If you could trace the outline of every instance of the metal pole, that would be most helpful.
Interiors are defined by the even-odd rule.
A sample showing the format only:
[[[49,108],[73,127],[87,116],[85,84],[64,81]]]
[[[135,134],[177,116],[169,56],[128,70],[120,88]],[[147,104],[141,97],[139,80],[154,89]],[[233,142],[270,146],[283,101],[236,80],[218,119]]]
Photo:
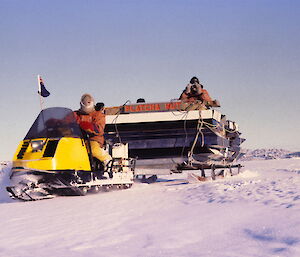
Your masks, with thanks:
[[[37,76],[38,82],[38,90],[39,96],[40,104],[41,112],[43,109],[43,100],[41,94],[41,90],[40,79],[40,75]]]

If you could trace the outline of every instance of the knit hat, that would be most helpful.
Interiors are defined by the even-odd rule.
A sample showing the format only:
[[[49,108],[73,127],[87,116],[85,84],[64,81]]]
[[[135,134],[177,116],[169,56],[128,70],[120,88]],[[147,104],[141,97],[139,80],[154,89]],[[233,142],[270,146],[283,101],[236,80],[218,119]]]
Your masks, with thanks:
[[[198,78],[196,77],[192,77],[190,81],[191,84],[198,83],[199,84],[200,83]]]

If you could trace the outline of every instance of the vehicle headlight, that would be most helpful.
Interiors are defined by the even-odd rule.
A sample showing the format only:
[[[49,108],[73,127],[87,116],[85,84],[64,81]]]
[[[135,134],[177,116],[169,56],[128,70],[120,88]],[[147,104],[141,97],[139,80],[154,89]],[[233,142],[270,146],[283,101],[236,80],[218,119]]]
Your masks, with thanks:
[[[31,144],[32,152],[35,152],[42,151],[44,145],[44,141],[42,140],[33,140],[35,141],[31,141]]]

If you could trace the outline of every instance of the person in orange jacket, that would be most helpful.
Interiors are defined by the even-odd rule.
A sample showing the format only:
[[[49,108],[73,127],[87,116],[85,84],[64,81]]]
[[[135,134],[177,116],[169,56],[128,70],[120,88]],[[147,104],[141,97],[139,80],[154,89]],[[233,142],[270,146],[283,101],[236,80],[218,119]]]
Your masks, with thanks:
[[[84,94],[81,98],[80,105],[80,109],[74,112],[77,122],[80,126],[82,130],[86,132],[89,137],[90,141],[92,156],[104,163],[104,166],[107,166],[108,162],[113,158],[103,149],[104,143],[104,136],[105,116],[100,112],[95,110],[94,99],[90,94]]]
[[[189,102],[200,101],[204,102],[206,105],[211,106],[216,106],[220,104],[216,101],[218,100],[213,100],[206,89],[204,89],[202,84],[200,84],[199,80],[197,77],[193,77],[190,81],[190,82],[183,91],[179,99],[183,101]]]
[[[95,111],[91,113],[93,123],[96,125],[98,130],[98,134],[93,138],[97,141],[102,148],[104,145],[104,131],[106,122],[105,118],[104,109],[104,104],[102,103],[97,103],[95,106]]]
[[[190,80],[190,82],[183,91],[179,99],[183,101],[187,101],[192,102],[192,101],[201,100],[200,95],[201,97],[202,90],[201,86],[199,82],[198,78],[194,77]]]

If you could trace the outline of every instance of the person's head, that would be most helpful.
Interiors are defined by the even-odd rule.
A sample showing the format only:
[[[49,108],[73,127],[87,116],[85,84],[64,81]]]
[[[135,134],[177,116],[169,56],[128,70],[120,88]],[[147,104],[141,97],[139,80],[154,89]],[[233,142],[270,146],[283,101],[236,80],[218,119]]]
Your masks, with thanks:
[[[94,107],[94,101],[93,97],[89,94],[85,94],[83,95],[82,95],[80,103],[80,110],[88,114],[94,111],[95,110]]]
[[[137,103],[145,103],[145,99],[143,98],[139,98],[138,100],[137,98]]]
[[[104,104],[103,102],[98,102],[95,106],[95,110],[98,111],[102,111],[103,110],[105,105]]]
[[[196,77],[192,77],[190,81],[190,84],[196,84],[194,83],[200,84],[199,79]]]

